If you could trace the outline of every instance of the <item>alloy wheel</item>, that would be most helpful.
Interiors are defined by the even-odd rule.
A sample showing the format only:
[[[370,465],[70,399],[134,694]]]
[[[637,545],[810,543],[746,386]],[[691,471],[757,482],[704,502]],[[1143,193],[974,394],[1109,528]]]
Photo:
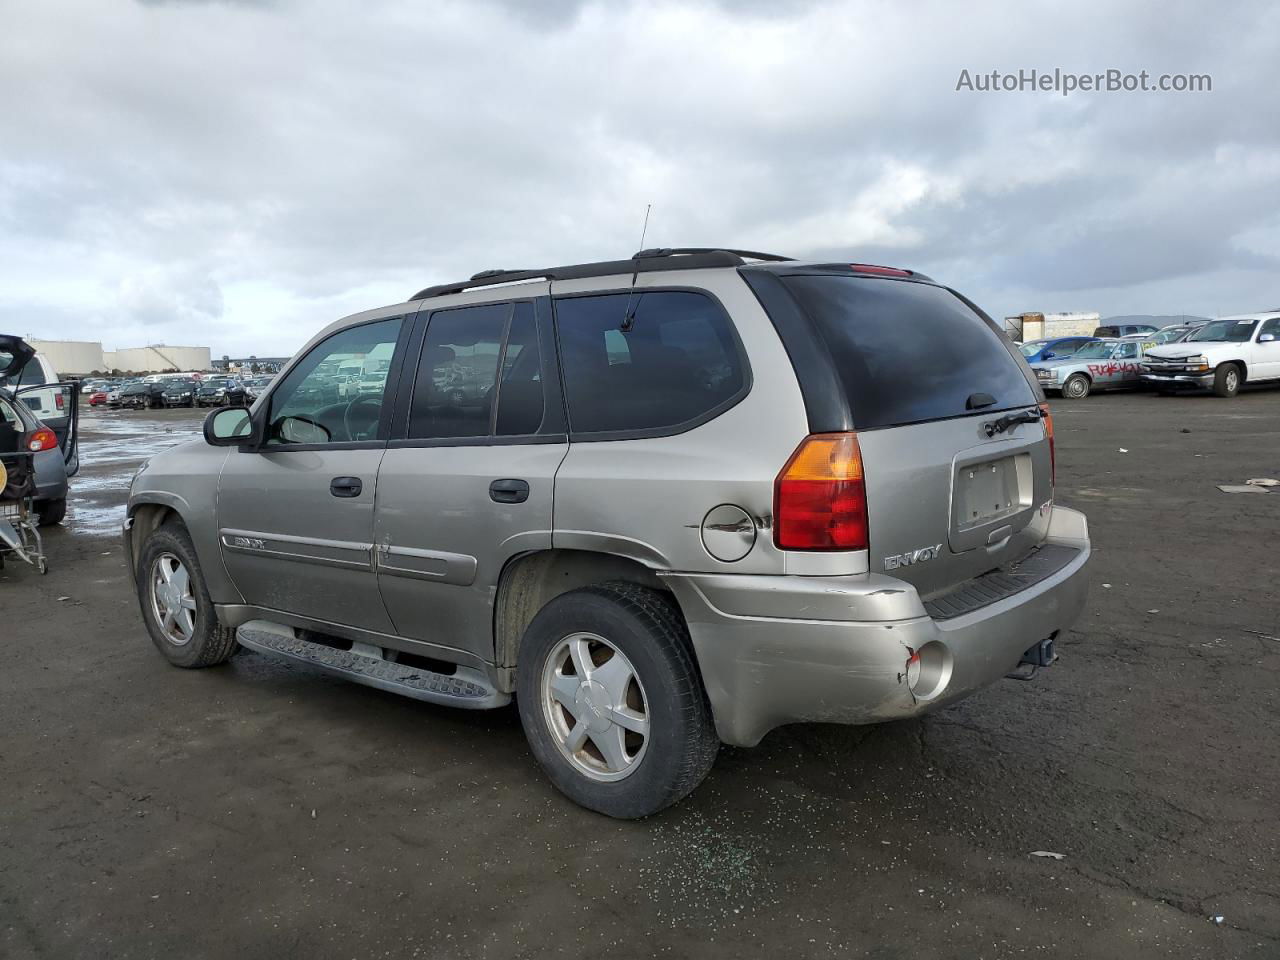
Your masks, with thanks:
[[[177,646],[182,646],[190,642],[195,632],[196,602],[189,573],[179,558],[170,553],[162,553],[152,564],[149,592],[154,619],[165,639]]]
[[[548,655],[542,671],[541,685],[544,720],[562,754],[578,772],[593,780],[604,782],[622,780],[638,768],[648,744],[650,720],[645,692],[634,667],[622,651],[600,635],[576,632],[557,643]]]

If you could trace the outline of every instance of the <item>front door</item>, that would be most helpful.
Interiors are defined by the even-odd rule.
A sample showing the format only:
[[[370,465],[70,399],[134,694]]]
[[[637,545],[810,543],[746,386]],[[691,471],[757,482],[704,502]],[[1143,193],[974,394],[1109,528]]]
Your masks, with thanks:
[[[1270,318],[1262,322],[1255,342],[1252,346],[1250,361],[1250,379],[1265,380],[1280,378],[1280,318]]]
[[[379,471],[375,537],[381,593],[398,635],[468,652],[490,662],[493,658],[493,589],[507,560],[520,553],[551,548],[553,480],[567,448],[546,298],[438,309],[431,313],[405,365],[403,397],[409,397]]]
[[[254,418],[263,418],[263,442],[257,451],[231,451],[219,480],[218,525],[225,567],[248,604],[297,616],[379,632],[391,632],[391,623],[381,601],[373,568],[373,517],[379,463],[383,457],[395,393],[394,375],[355,397],[343,398],[338,391],[338,369],[353,360],[393,373],[397,342],[411,324],[411,318],[389,316],[340,330],[311,347],[269,393]]]

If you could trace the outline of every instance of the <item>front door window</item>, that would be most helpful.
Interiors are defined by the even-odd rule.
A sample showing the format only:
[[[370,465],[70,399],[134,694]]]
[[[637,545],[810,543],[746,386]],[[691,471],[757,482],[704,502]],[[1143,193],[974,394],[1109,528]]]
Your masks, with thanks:
[[[376,440],[390,413],[391,398],[386,396],[388,376],[403,318],[396,317],[348,328],[317,344],[289,373],[272,395],[265,441],[268,445],[317,444]]]

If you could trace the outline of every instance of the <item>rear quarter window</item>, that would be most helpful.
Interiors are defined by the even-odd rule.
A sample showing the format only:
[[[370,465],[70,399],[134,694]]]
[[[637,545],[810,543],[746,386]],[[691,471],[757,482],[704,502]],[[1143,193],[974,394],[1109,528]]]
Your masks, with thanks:
[[[733,326],[717,300],[694,291],[648,291],[641,293],[562,297],[554,302],[571,430],[576,434],[627,435],[660,435],[680,432],[721,413],[742,398],[749,386],[749,372]]]
[[[944,288],[924,283],[829,275],[783,277],[783,282],[813,321],[834,363],[857,429],[873,429],[989,412],[1034,404],[1037,398],[1022,368],[994,327],[960,298]],[[969,399],[980,392],[991,395],[996,403],[977,409],[970,408]]]

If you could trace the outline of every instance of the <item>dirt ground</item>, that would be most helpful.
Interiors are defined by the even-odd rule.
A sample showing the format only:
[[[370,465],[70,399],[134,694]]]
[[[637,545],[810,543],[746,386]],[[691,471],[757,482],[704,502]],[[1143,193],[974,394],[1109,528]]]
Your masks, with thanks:
[[[53,568],[47,578],[13,562],[0,575],[0,956],[7,958],[275,958],[740,957],[1267,957],[1280,957],[1280,687],[1279,494],[1223,495],[1215,485],[1280,475],[1280,390],[1225,399],[1128,395],[1055,403],[1060,501],[1088,512],[1095,548],[1089,609],[1060,646],[1061,662],[1030,683],[1007,681],[926,719],[862,728],[799,726],[776,730],[756,750],[724,749],[709,780],[682,806],[644,822],[616,823],[572,806],[536,772],[513,708],[479,714],[433,707],[246,654],[215,670],[171,669],[143,631],[117,532],[129,476],[144,455],[198,433],[199,411],[88,414],[70,519],[47,539]]]

